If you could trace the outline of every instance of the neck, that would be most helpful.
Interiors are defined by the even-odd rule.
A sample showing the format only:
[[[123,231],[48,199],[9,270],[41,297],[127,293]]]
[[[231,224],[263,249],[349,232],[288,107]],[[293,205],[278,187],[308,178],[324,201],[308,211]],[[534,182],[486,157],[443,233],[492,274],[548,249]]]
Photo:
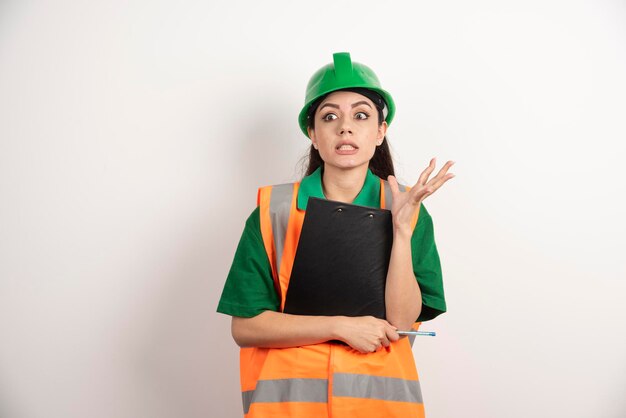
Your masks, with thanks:
[[[363,187],[368,168],[367,164],[362,166],[349,169],[339,169],[335,167],[324,166],[322,181],[324,194],[327,199],[347,203],[352,203]]]

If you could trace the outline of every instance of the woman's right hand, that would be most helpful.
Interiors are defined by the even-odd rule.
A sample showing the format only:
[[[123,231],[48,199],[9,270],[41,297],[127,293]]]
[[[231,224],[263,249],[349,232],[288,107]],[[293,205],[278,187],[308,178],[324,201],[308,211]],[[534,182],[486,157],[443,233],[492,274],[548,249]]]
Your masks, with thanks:
[[[397,341],[400,337],[396,331],[397,329],[385,320],[376,318],[371,316],[351,317],[336,317],[335,328],[336,337],[361,353],[372,353],[384,347],[388,347],[391,342]]]

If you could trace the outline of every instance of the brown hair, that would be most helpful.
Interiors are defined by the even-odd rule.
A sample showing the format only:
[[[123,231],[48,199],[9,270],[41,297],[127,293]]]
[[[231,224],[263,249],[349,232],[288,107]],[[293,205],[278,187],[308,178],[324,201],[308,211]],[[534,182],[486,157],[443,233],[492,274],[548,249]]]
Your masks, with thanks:
[[[386,180],[389,175],[395,175],[395,171],[387,138],[385,136],[381,145],[376,147],[375,153],[369,162],[369,169],[376,175],[381,178]],[[382,98],[374,91],[361,88],[347,88],[340,91],[352,91],[370,98],[375,105],[378,113],[378,123],[380,127],[384,120],[383,110],[384,102]],[[324,163],[318,151],[311,145],[309,150],[307,166],[305,173],[306,177],[311,174]],[[319,105],[330,93],[328,93],[314,101],[309,108],[307,112],[307,125],[310,129],[314,129],[315,121],[314,115]]]

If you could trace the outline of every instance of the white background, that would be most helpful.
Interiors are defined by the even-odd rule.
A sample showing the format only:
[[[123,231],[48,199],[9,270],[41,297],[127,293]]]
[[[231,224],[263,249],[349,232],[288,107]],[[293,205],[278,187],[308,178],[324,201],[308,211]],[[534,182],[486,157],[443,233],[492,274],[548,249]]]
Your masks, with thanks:
[[[306,2],[282,1],[70,1],[46,2],[0,1],[0,416],[10,418],[241,417],[237,348],[230,336],[229,317],[214,312],[245,220],[254,207],[258,186],[299,179],[301,158],[309,145],[296,123],[308,78],[338,51],[350,51],[354,60],[371,66],[396,100],[398,112],[388,134],[401,180],[411,185],[432,156],[456,161],[455,178],[424,202],[433,217],[444,277],[449,312],[422,327],[438,331],[438,337],[418,339],[415,352],[428,417],[517,417],[620,418],[626,417],[625,253],[624,144],[626,137],[626,3],[622,1],[328,1]]]

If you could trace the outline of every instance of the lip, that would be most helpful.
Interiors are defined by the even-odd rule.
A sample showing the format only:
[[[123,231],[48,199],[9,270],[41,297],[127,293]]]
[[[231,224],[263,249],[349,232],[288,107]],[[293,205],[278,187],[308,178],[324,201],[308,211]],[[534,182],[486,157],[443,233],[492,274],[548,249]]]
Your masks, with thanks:
[[[336,149],[337,149],[344,145],[349,145],[357,149],[358,149],[358,146],[354,142],[346,140],[339,142],[336,147]]]
[[[358,152],[359,148],[358,147],[354,142],[350,141],[340,141],[335,148],[336,153],[340,155],[352,155]],[[341,150],[340,148],[345,145],[348,145],[353,147],[353,149],[347,150]]]

